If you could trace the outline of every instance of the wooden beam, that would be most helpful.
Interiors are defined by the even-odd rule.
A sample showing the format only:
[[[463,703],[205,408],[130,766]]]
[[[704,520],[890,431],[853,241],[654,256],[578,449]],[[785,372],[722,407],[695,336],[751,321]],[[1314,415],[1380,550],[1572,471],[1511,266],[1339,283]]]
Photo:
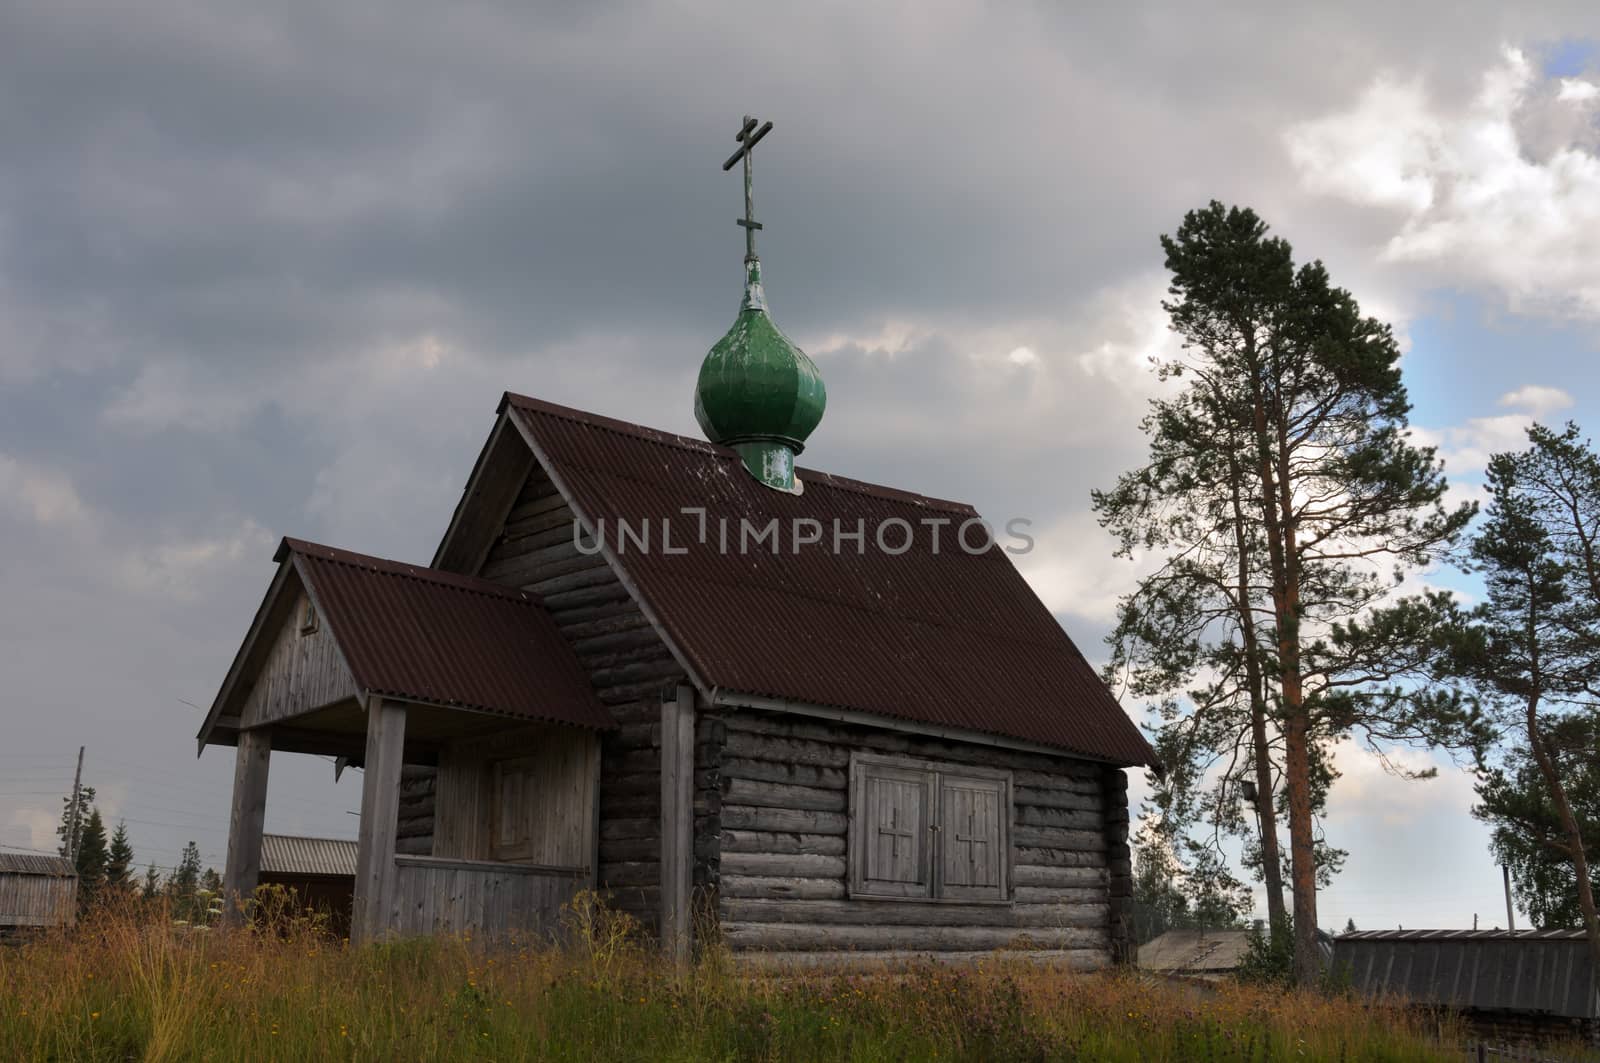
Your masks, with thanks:
[[[230,922],[239,922],[242,917],[241,904],[252,896],[259,880],[261,850],[271,748],[271,732],[267,728],[240,732],[238,737],[227,856],[223,886],[224,917]]]
[[[686,962],[690,955],[690,895],[692,887],[694,718],[694,689],[681,683],[662,703],[661,776],[661,850],[660,867],[661,901],[660,935],[664,953],[677,962]]]
[[[395,849],[404,745],[406,709],[403,703],[373,697],[369,703],[363,788],[351,930],[353,945],[381,938],[387,928],[389,907],[395,876]]]

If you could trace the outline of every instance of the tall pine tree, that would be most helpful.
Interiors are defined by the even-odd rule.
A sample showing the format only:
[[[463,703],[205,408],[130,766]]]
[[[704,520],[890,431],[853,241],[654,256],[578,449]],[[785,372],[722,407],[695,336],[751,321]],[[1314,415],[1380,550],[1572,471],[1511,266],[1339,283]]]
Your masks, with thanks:
[[[1583,790],[1596,758],[1593,748],[1571,749],[1571,743],[1593,733],[1600,682],[1600,459],[1572,424],[1560,433],[1534,425],[1527,452],[1494,454],[1487,469],[1491,500],[1488,519],[1472,542],[1472,556],[1480,566],[1488,593],[1465,658],[1467,669],[1489,701],[1500,710],[1502,722],[1537,770],[1542,790],[1531,797],[1551,813],[1522,817],[1519,826],[1566,861],[1594,968],[1600,971],[1600,930],[1583,825],[1571,793]],[[1556,830],[1541,831],[1541,820],[1554,820]],[[1489,798],[1497,797],[1491,774]]]
[[[1157,370],[1184,388],[1181,417],[1165,418],[1159,406],[1147,424],[1156,465],[1165,447],[1208,470],[1226,465],[1226,447],[1242,459],[1229,476],[1196,476],[1184,499],[1213,561],[1184,576],[1171,600],[1219,603],[1216,628],[1199,645],[1224,646],[1239,660],[1232,696],[1212,700],[1202,688],[1191,727],[1208,746],[1220,739],[1246,751],[1253,771],[1273,755],[1255,739],[1256,719],[1276,730],[1289,839],[1296,977],[1304,985],[1321,977],[1316,898],[1319,875],[1315,809],[1335,777],[1328,755],[1333,743],[1352,734],[1381,750],[1388,742],[1465,743],[1481,741],[1476,720],[1450,692],[1428,689],[1440,622],[1452,613],[1445,596],[1391,601],[1398,572],[1430,563],[1439,550],[1453,543],[1473,514],[1470,505],[1449,512],[1441,505],[1445,481],[1433,451],[1411,445],[1404,430],[1409,406],[1399,373],[1399,350],[1388,327],[1364,315],[1350,293],[1333,286],[1320,262],[1296,267],[1291,249],[1250,210],[1213,204],[1188,214],[1174,236],[1161,238],[1171,279],[1166,310],[1185,352]],[[1247,668],[1251,656],[1262,671],[1262,693],[1253,707]],[[1259,624],[1255,641],[1239,635],[1246,614]],[[1199,655],[1195,671],[1211,674],[1211,659]],[[1227,547],[1228,532],[1235,527],[1244,537]]]
[[[125,821],[120,821],[111,836],[108,851],[106,869],[106,884],[110,893],[120,896],[130,893],[134,885],[132,867],[134,859],[134,854]]]
[[[97,808],[91,808],[86,822],[80,832],[77,855],[75,863],[78,877],[78,902],[80,910],[88,910],[102,899],[106,883],[109,854],[107,837],[102,817]]]

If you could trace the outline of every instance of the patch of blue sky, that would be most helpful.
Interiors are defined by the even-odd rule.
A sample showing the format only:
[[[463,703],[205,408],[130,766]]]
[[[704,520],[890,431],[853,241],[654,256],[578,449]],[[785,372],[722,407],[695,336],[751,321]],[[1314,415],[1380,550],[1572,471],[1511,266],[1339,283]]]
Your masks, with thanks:
[[[1515,412],[1499,402],[1503,396],[1529,385],[1560,388],[1573,398],[1573,406],[1546,416],[1557,423],[1569,418],[1600,428],[1600,326],[1593,322],[1547,318],[1509,312],[1498,300],[1490,301],[1468,291],[1437,291],[1428,298],[1428,310],[1409,323],[1410,348],[1402,365],[1413,406],[1412,423],[1433,427],[1459,426],[1471,419]]]
[[[1600,41],[1584,38],[1559,40],[1540,49],[1540,69],[1547,78],[1578,76],[1600,63]]]

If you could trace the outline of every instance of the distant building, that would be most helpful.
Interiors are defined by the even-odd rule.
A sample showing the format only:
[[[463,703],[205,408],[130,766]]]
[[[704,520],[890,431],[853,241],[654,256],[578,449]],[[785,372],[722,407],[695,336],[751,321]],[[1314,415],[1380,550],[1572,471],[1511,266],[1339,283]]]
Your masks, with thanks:
[[[1138,947],[1137,962],[1139,968],[1159,975],[1216,979],[1236,974],[1248,949],[1248,931],[1244,929],[1174,929]]]
[[[0,936],[53,927],[74,925],[77,899],[77,877],[72,863],[63,856],[29,853],[0,852]]]
[[[1600,1038],[1600,981],[1588,956],[1582,930],[1525,931],[1397,930],[1347,933],[1334,940],[1335,977],[1347,977],[1355,989],[1373,997],[1400,996],[1415,1004],[1440,1006],[1461,1012],[1472,1024],[1487,1033],[1519,1039],[1573,1036]]]
[[[329,929],[343,936],[348,932],[357,861],[357,841],[264,833],[262,837],[259,881],[261,885],[278,885],[295,892],[297,906],[328,914]]]

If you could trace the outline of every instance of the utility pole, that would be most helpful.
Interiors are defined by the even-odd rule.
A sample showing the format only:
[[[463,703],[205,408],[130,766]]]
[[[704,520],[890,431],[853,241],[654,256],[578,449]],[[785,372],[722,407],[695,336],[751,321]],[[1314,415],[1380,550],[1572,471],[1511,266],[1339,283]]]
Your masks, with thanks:
[[[1515,926],[1511,887],[1508,864],[1502,864],[1503,879],[1505,896],[1508,930],[1515,931]]]
[[[81,777],[85,746],[80,746],[75,774],[72,794],[71,813],[68,842],[68,858],[76,865],[79,837],[80,805]]]

